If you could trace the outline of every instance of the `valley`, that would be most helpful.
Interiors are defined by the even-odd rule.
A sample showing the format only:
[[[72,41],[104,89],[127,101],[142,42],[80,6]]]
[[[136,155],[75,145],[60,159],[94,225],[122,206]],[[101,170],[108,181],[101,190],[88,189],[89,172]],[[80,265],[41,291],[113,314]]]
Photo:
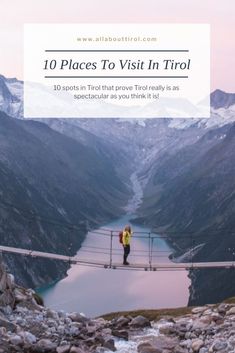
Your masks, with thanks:
[[[0,207],[1,216],[0,235],[2,243],[16,246],[19,244],[41,250],[77,253],[88,231],[121,219],[127,214],[134,227],[146,227],[159,233],[168,235],[168,241],[176,256],[181,256],[189,251],[191,240],[190,234],[194,234],[195,248],[194,261],[230,260],[232,255],[230,249],[234,247],[235,175],[234,164],[235,134],[235,95],[218,90],[211,93],[211,118],[205,119],[43,119],[23,121],[22,82],[0,76],[1,144],[0,172],[1,184],[1,202],[7,202],[14,205],[10,210]],[[193,270],[189,275],[191,280],[189,304],[203,304],[207,302],[218,302],[226,297],[234,295],[234,270]],[[6,262],[18,281],[27,286],[39,287],[64,277],[68,269],[64,264],[48,263],[17,258],[13,256],[6,256]],[[49,224],[41,220],[40,215],[46,215],[63,225],[62,227]],[[20,208],[24,209],[31,219],[27,220]],[[78,226],[70,229],[69,224]]]
[[[74,311],[78,308],[89,317],[95,317],[102,314],[114,311],[135,310],[143,307],[148,308],[179,307],[186,306],[189,298],[189,292],[190,280],[188,276],[188,271],[165,272],[160,271],[154,272],[115,270],[100,268],[95,268],[77,265],[72,265],[68,271],[66,278],[52,285],[41,288],[37,290],[42,296],[45,302],[46,306],[54,310],[59,310]],[[103,229],[110,229],[120,231],[127,224],[132,224],[133,238],[131,242],[131,252],[129,258],[130,263],[147,264],[149,260],[148,257],[148,245],[149,247],[148,235],[150,228],[130,223],[140,204],[142,196],[142,189],[134,172],[131,176],[133,194],[125,208],[127,214],[118,219],[103,225],[92,232],[88,232],[76,255],[81,259],[91,258],[95,261],[105,261],[109,262],[109,245],[110,239],[106,236],[102,236]],[[157,257],[158,262],[170,263],[169,257],[172,250],[164,239],[156,239],[153,243],[152,254],[154,261]],[[119,242],[116,236],[113,241],[113,263],[122,263],[123,253],[122,245]],[[95,302],[93,299],[94,295],[93,288],[96,288],[95,295]],[[142,238],[138,238],[138,232],[141,232]],[[102,286],[98,285],[102,282]]]

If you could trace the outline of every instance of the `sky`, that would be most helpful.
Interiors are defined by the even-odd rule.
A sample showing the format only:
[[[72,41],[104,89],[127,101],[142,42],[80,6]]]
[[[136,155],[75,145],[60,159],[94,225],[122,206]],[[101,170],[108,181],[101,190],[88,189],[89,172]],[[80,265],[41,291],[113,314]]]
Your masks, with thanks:
[[[209,23],[211,26],[211,90],[218,88],[228,92],[235,92],[235,67],[234,63],[235,51],[234,39],[235,31],[235,0],[229,0],[113,0],[42,0],[38,1],[30,0],[0,0],[0,73],[8,77],[16,77],[23,80],[23,27],[24,23]]]

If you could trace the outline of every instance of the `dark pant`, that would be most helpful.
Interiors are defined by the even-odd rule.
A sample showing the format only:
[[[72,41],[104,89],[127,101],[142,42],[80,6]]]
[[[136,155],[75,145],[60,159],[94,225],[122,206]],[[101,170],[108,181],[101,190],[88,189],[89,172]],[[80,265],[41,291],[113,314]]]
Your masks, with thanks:
[[[126,263],[128,255],[129,255],[130,251],[130,245],[125,245],[127,246],[123,246],[124,250],[123,262]]]

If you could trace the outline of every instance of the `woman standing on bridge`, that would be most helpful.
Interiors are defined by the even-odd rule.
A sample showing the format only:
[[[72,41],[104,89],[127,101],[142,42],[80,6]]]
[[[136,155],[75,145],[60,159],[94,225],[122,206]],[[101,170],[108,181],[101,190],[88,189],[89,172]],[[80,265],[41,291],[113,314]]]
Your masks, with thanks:
[[[127,225],[124,230],[122,236],[122,240],[124,251],[123,261],[123,265],[129,265],[129,262],[127,262],[127,258],[130,252],[130,242],[132,233],[131,228],[129,225]]]

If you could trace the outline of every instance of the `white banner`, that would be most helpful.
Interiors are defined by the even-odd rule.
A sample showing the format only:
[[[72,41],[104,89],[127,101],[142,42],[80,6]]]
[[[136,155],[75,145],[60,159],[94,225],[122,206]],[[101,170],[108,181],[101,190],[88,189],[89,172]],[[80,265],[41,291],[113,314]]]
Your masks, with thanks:
[[[24,116],[28,118],[35,117],[45,118],[52,117],[62,118],[71,117],[85,118],[92,117],[123,117],[128,118],[179,117],[210,117],[210,29],[208,24],[26,24],[25,29],[24,83]]]

